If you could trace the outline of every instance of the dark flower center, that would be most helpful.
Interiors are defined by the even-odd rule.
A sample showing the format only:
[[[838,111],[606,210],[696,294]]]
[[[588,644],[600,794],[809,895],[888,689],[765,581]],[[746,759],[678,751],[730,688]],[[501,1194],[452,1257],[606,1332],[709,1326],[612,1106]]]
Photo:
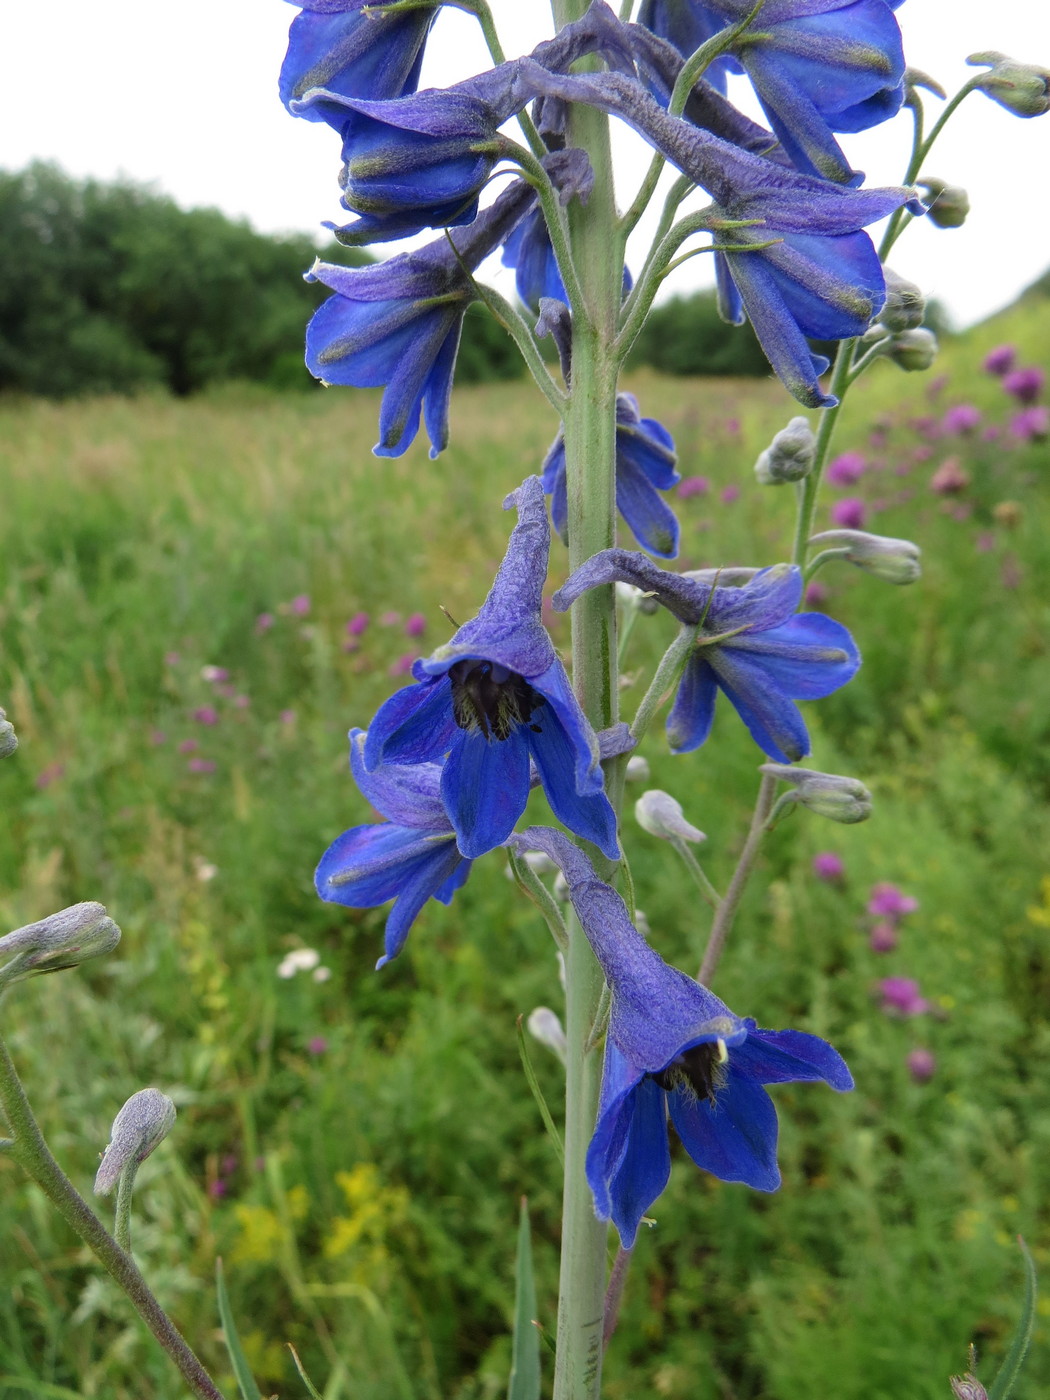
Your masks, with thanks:
[[[663,1070],[648,1076],[667,1092],[683,1089],[694,1094],[699,1099],[705,1099],[713,1105],[718,1091],[725,1086],[727,1075],[725,1065],[727,1057],[724,1041],[718,1040],[697,1045],[688,1049]]]
[[[449,671],[452,693],[453,716],[458,727],[468,732],[480,732],[488,739],[506,740],[519,724],[528,723],[532,714],[544,704],[543,698],[519,675],[496,663],[483,660],[465,659],[454,664]],[[542,731],[539,724],[529,724],[529,728],[538,733]]]

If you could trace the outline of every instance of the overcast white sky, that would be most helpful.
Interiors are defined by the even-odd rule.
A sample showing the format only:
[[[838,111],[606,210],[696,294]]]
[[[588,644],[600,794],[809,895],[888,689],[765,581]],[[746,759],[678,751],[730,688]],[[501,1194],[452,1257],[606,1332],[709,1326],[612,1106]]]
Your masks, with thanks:
[[[72,174],[153,182],[184,206],[215,205],[263,230],[316,230],[323,219],[346,219],[338,204],[338,139],[328,127],[288,117],[276,97],[276,81],[294,8],[277,0],[50,0],[45,6],[7,2],[0,17],[0,168],[17,169],[36,157],[57,161]],[[928,172],[968,188],[974,212],[959,231],[914,226],[898,246],[893,265],[944,302],[960,326],[979,319],[1010,300],[1050,265],[1050,116],[1022,121],[975,93],[962,106],[930,160]],[[906,0],[898,12],[909,63],[936,77],[950,92],[970,73],[963,61],[968,53],[991,48],[1050,67],[1050,4],[1041,0]],[[452,82],[489,65],[472,18],[448,8],[438,17],[423,73],[424,86]],[[852,161],[875,184],[899,184],[907,156],[910,120],[904,115],[874,131],[842,140]],[[490,0],[509,57],[526,51],[551,32],[547,0]],[[646,150],[626,132],[622,148],[623,190],[628,192],[645,168]],[[671,291],[707,284],[708,259],[691,259],[671,280]]]

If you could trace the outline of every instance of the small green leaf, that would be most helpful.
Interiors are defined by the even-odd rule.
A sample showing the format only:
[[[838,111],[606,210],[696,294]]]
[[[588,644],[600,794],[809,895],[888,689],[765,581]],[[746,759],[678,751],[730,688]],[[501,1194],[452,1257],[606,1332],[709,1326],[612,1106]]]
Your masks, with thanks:
[[[240,1342],[225,1285],[221,1258],[216,1259],[216,1286],[219,1315],[226,1347],[234,1372],[242,1400],[262,1400],[261,1394],[250,1371]]]
[[[508,1389],[508,1400],[540,1400],[540,1336],[535,1322],[537,1307],[532,1257],[530,1226],[527,1202],[523,1197],[521,1204],[516,1265],[516,1295],[511,1372]]]
[[[311,1400],[324,1400],[324,1398],[316,1388],[305,1371],[295,1347],[291,1343],[287,1343],[290,1352],[299,1375],[307,1389]]]
[[[557,1154],[560,1163],[564,1168],[564,1148],[559,1134],[537,1079],[531,1060],[523,1024],[523,1017],[519,1016],[517,1020],[517,1030],[520,1055],[527,1081],[537,1104],[542,1118]]]
[[[1007,1400],[1021,1371],[1031,1339],[1034,1322],[1037,1288],[1037,1277],[1033,1258],[1023,1238],[1018,1235],[1018,1244],[1022,1253],[1026,1272],[1025,1293],[1021,1315],[1011,1347],[988,1393],[989,1400]]]

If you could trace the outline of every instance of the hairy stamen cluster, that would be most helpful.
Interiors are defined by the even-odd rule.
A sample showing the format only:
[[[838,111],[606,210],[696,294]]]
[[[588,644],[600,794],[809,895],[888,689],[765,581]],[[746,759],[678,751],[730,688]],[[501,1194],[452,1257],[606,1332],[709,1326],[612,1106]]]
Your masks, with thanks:
[[[706,1043],[691,1047],[664,1069],[649,1076],[667,1093],[683,1087],[714,1106],[718,1091],[724,1087],[727,1080],[726,1064],[728,1060],[728,1053],[724,1040],[720,1039]]]
[[[453,718],[458,727],[469,732],[481,732],[487,739],[506,740],[520,724],[528,723],[532,714],[545,703],[543,698],[519,675],[496,663],[483,660],[465,659],[454,664],[449,671],[452,693]],[[536,733],[542,732],[540,724],[529,724],[529,728]]]

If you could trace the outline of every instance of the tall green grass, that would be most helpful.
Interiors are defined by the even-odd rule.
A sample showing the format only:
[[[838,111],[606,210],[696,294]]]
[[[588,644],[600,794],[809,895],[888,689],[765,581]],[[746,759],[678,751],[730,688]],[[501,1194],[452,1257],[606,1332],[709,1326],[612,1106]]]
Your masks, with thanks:
[[[135,1248],[158,1293],[232,1393],[210,1279],[220,1253],[243,1340],[264,1391],[300,1394],[286,1341],[330,1400],[486,1400],[506,1393],[518,1197],[530,1197],[541,1322],[553,1329],[560,1173],[518,1064],[515,1017],[561,998],[551,940],[490,856],[448,908],[428,906],[400,959],[377,975],[384,910],[346,911],[317,901],[310,876],[321,851],[343,828],[372,818],[346,772],[345,729],[366,724],[410,651],[435,646],[479,606],[511,526],[497,503],[539,464],[556,427],[536,392],[516,383],[456,394],[451,449],[433,464],[420,446],[398,462],[371,458],[378,400],[368,392],[279,397],[239,390],[181,403],[164,398],[0,405],[0,693],[22,745],[0,768],[0,928],[13,927],[80,898],[100,898],[125,930],[121,950],[102,964],[19,987],[0,1008],[15,1058],[59,1160],[86,1191],[117,1108],[133,1090],[155,1083],[178,1102],[178,1126],[142,1172]],[[931,460],[895,477],[919,439],[908,421],[967,397],[1002,419],[1005,397],[976,367],[992,340],[1017,339],[1030,359],[1046,348],[1037,312],[1024,308],[955,346],[936,402],[921,379],[878,368],[866,409],[849,409],[839,447],[862,446],[878,420],[888,465],[857,488],[870,502],[915,493],[873,516],[873,528],[923,544],[925,579],[907,590],[829,569],[826,609],[852,626],[867,659],[855,683],[809,712],[816,767],[862,776],[876,795],[876,817],[855,829],[796,815],[771,837],[719,975],[718,991],[738,1013],[828,1036],[848,1057],[859,1087],[843,1098],[812,1085],[779,1088],[784,1188],[771,1198],[701,1176],[681,1154],[637,1253],[607,1371],[609,1400],[938,1399],[972,1338],[989,1357],[1002,1351],[1022,1299],[1018,1231],[1047,1263],[1050,1112],[1048,737],[1046,447],[937,439]],[[182,1390],[138,1322],[11,1162],[0,1161],[0,1395],[175,1399]],[[775,561],[789,548],[791,499],[753,486],[753,457],[795,410],[776,385],[639,377],[631,386],[678,439],[683,473],[707,476],[710,490],[683,502],[683,566]],[[761,758],[731,712],[719,713],[712,742],[696,756],[671,758],[655,730],[644,746],[654,777],[710,835],[705,866],[722,885],[739,848]],[[695,970],[707,922],[672,855],[627,816],[633,874],[655,945],[674,964]],[[864,903],[878,880],[894,880],[921,901],[891,955],[869,950]],[[628,716],[670,630],[662,617],[641,619],[630,644]],[[885,1016],[871,988],[887,975],[917,977],[932,1010],[909,1022]],[[964,459],[973,483],[955,502],[931,493],[928,476],[950,451]],[[1044,1311],[1022,1397],[1040,1395],[1050,1380]],[[283,955],[314,947],[331,978],[276,976]],[[843,856],[845,884],[820,884],[810,870],[819,849]],[[904,1060],[920,1044],[938,1057],[933,1079],[915,1084]],[[536,1072],[557,1106],[557,1066],[535,1048]],[[373,621],[351,651],[345,622],[362,609]],[[209,665],[229,670],[227,696],[200,674]],[[414,611],[427,622],[417,643],[402,628]],[[550,592],[566,573],[556,544]]]

